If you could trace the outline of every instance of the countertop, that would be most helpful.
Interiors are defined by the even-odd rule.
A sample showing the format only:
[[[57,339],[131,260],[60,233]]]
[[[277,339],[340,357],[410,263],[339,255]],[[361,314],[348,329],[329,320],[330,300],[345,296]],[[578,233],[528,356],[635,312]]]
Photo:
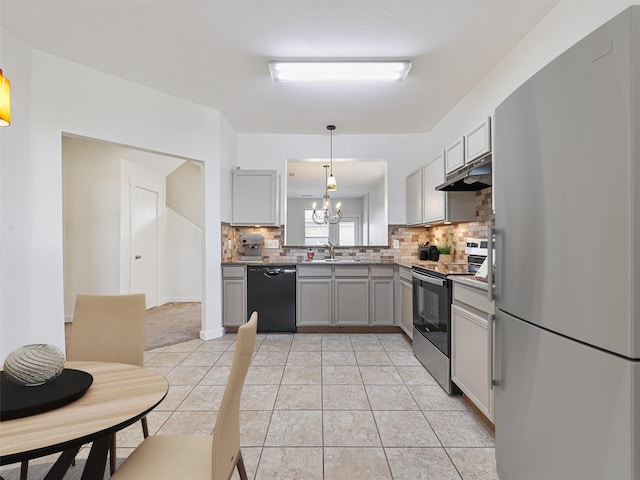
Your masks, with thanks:
[[[396,262],[392,261],[370,261],[365,260],[361,261],[329,262],[325,263],[321,262],[297,261],[264,262],[247,261],[243,261],[221,262],[223,266],[233,265],[262,266],[273,266],[290,265],[303,266],[301,265],[310,266],[337,265],[341,266],[384,265],[396,265]]]

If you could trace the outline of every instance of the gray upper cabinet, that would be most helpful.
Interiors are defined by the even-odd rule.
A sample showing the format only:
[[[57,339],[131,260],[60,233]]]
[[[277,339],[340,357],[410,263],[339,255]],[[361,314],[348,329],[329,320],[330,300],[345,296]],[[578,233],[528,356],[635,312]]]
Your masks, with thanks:
[[[407,198],[406,203],[407,213],[407,225],[419,225],[423,223],[423,202],[422,198],[423,194],[422,175],[422,169],[418,169],[418,170],[408,175],[406,182],[406,192]]]
[[[443,192],[435,190],[435,187],[445,181],[444,162],[444,157],[441,153],[423,168],[423,184],[424,192],[423,201],[424,223],[429,224],[443,222],[461,222],[474,221],[476,216],[475,197],[475,192]]]
[[[246,225],[279,225],[279,178],[276,170],[232,170],[232,212],[231,225]]]
[[[455,141],[448,146],[446,148],[444,153],[446,173],[448,174],[460,168],[465,165],[465,141],[464,137],[461,137]]]
[[[446,209],[447,193],[435,190],[435,187],[445,181],[444,160],[444,155],[440,154],[427,165],[423,167],[423,184],[424,188],[423,203],[423,207],[424,223],[429,223],[445,221],[446,215]]]
[[[484,121],[472,129],[465,135],[464,140],[465,146],[464,150],[465,156],[465,163],[467,164],[491,152],[491,118],[487,117]]]

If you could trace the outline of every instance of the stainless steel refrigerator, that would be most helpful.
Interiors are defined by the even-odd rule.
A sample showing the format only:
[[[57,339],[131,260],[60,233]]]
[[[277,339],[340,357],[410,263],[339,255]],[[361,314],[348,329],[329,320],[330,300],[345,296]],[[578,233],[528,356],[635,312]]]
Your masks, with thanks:
[[[508,97],[495,111],[494,176],[496,228],[495,411],[497,465],[501,480],[619,480],[640,479],[640,7],[634,6],[621,13],[551,62]]]

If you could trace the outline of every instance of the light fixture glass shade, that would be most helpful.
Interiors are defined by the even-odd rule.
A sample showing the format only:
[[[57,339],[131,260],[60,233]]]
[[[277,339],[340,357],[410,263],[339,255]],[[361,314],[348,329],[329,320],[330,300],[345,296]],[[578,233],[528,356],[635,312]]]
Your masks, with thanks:
[[[332,175],[330,175],[327,180],[327,183],[326,190],[331,191],[336,191],[337,189],[337,185],[335,177]]]
[[[10,81],[2,74],[2,70],[0,68],[0,126],[6,126],[10,125],[11,120],[10,97]]]
[[[270,74],[273,81],[282,82],[388,82],[403,81],[411,68],[411,61],[403,61],[272,61],[269,65]]]

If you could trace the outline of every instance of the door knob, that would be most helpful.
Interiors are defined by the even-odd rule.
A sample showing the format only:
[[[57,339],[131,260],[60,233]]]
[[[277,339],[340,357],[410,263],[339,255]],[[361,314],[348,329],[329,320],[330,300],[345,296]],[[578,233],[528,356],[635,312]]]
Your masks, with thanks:
[[[141,259],[141,255],[136,255],[135,257],[136,261],[137,259]]]

